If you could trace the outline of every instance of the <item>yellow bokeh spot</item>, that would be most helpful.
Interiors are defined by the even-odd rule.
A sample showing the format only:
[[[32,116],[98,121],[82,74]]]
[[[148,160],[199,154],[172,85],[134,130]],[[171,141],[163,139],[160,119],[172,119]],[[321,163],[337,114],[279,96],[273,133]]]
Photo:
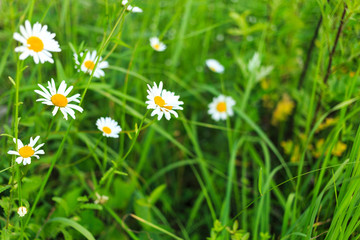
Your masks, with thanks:
[[[286,121],[288,117],[292,112],[295,105],[294,103],[287,94],[284,94],[282,98],[278,103],[273,113],[271,124],[275,126],[280,122]]]
[[[44,45],[42,40],[39,38],[35,36],[34,36],[27,38],[27,44],[31,45],[27,48],[34,51],[36,52],[39,52],[43,50],[44,49]]]
[[[25,146],[19,149],[19,153],[21,157],[26,158],[33,156],[33,155],[35,152],[32,147],[28,146]]]
[[[226,112],[227,107],[225,102],[219,102],[216,107],[217,111],[220,112]]]
[[[109,134],[112,132],[110,128],[105,126],[106,127],[102,127],[104,128],[102,129],[104,133]]]
[[[92,70],[94,69],[95,65],[95,63],[93,61],[89,60],[87,60],[84,64],[87,69]]]
[[[51,97],[52,104],[53,103],[55,106],[60,107],[64,107],[68,104],[68,100],[67,99],[64,95],[60,94],[56,94]]]
[[[340,157],[347,148],[347,145],[344,143],[340,141],[338,141],[332,150],[332,155],[339,157]]]

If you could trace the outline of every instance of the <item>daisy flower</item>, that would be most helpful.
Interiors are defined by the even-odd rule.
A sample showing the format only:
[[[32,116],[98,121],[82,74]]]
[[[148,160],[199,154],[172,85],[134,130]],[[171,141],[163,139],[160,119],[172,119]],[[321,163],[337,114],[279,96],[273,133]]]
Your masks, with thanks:
[[[57,91],[54,80],[55,79],[51,79],[51,84],[48,80],[48,86],[49,92],[45,87],[40,84],[37,85],[43,90],[35,90],[35,92],[44,97],[36,100],[41,102],[46,105],[51,105],[55,106],[54,111],[53,109],[52,113],[54,117],[60,108],[60,110],[64,116],[67,121],[67,113],[75,120],[75,113],[73,109],[78,110],[76,111],[82,112],[84,109],[79,106],[74,104],[70,104],[70,102],[75,102],[80,103],[79,96],[80,98],[80,94],[76,94],[71,97],[67,97],[73,88],[71,85],[67,90],[67,86],[65,82],[66,81],[62,81]]]
[[[158,39],[160,38],[155,37],[151,37],[153,38],[150,38],[150,44],[153,49],[159,52],[161,52],[165,50],[166,49],[166,45],[162,42]]]
[[[225,69],[223,65],[220,64],[217,60],[213,59],[208,59],[207,61],[206,59],[206,64],[208,68],[212,71],[216,73],[220,73],[221,74],[223,73]]]
[[[58,43],[54,38],[56,34],[54,33],[50,33],[47,29],[47,25],[42,26],[40,23],[36,22],[32,28],[30,23],[27,19],[25,22],[25,26],[20,25],[20,30],[21,34],[16,32],[13,34],[13,38],[23,44],[23,45],[15,48],[15,52],[21,52],[19,59],[22,60],[26,59],[28,56],[32,56],[36,64],[40,62],[43,63],[47,62],[54,63],[51,52],[59,52],[61,51],[60,47]]]
[[[209,104],[209,108],[208,112],[215,121],[224,120],[226,120],[227,116],[233,116],[234,113],[232,108],[235,104],[235,102],[233,98],[228,96],[220,95],[217,97],[213,98],[213,101]]]
[[[96,204],[104,204],[108,201],[109,197],[104,195],[99,195],[96,191],[95,195],[96,193],[96,197],[97,199],[93,202]]]
[[[99,130],[103,132],[103,136],[115,138],[118,138],[119,136],[118,134],[120,133],[122,129],[121,128],[116,121],[112,119],[109,117],[103,118],[105,117],[102,117],[97,120],[96,124]]]
[[[18,213],[20,217],[24,217],[27,213],[27,208],[23,206],[22,206],[18,208],[17,213]]]
[[[30,142],[28,145],[24,145],[22,141],[19,138],[17,141],[17,146],[18,150],[17,151],[13,151],[13,150],[8,151],[8,154],[12,155],[16,155],[20,157],[16,158],[16,162],[19,164],[23,163],[23,165],[26,165],[31,163],[31,157],[36,157],[38,160],[39,158],[38,154],[44,154],[46,153],[42,150],[38,150],[44,145],[44,143],[40,144],[36,147],[34,149],[35,144],[36,144],[40,137],[41,136],[37,136],[35,139],[30,138]],[[16,139],[14,138],[13,140],[15,144],[16,143]]]
[[[140,8],[135,6],[129,5],[128,5],[126,10],[130,12],[138,13],[142,13],[144,11]],[[128,0],[123,0],[122,3],[123,7],[124,6],[128,3]]]
[[[152,111],[151,116],[158,115],[158,120],[160,120],[164,114],[167,120],[170,120],[172,113],[175,117],[179,117],[176,111],[173,110],[180,110],[184,109],[180,106],[184,103],[181,101],[179,101],[179,96],[175,96],[175,93],[163,89],[163,84],[161,81],[158,88],[156,84],[154,81],[154,86],[147,85],[149,89],[147,90],[148,94],[146,104],[148,104],[147,109],[154,109],[154,111]]]
[[[93,76],[97,78],[99,78],[105,76],[105,72],[101,69],[107,68],[109,65],[107,61],[102,61],[102,57],[100,57],[100,58],[95,70],[94,70],[97,59],[98,59],[96,49],[92,52],[88,51],[85,56],[84,60],[83,60],[80,64],[78,54],[74,53],[74,59],[76,64],[75,68],[82,71],[91,75],[93,70],[95,71]],[[84,54],[82,51],[79,55],[80,55],[80,61]]]

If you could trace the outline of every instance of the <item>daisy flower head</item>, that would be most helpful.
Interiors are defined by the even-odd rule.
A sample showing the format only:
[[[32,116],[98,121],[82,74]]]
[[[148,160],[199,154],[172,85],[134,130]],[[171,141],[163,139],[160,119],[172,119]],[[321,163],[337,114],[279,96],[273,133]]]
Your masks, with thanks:
[[[177,112],[173,110],[180,110],[184,109],[180,106],[184,103],[181,101],[179,101],[179,96],[176,96],[174,92],[166,91],[168,90],[163,89],[163,84],[164,83],[160,82],[158,87],[154,81],[154,85],[152,88],[149,84],[148,87],[148,91],[147,89],[148,94],[146,104],[148,105],[146,109],[154,109],[151,114],[151,116],[158,115],[158,120],[160,120],[164,114],[167,120],[170,120],[172,113],[177,119],[178,115]]]
[[[39,149],[44,145],[44,143],[40,144],[36,147],[35,146],[40,137],[41,136],[37,136],[34,140],[31,136],[29,145],[24,145],[22,141],[19,139],[17,139],[17,151],[12,150],[8,151],[8,154],[13,155],[17,155],[16,162],[19,164],[23,163],[23,165],[26,165],[31,163],[31,157],[36,157],[37,159],[41,158],[37,155],[46,153],[42,150]],[[13,140],[15,144],[16,143],[16,139],[14,138]]]
[[[118,135],[121,131],[122,130],[120,126],[117,124],[119,123],[109,117],[103,118],[105,117],[102,117],[97,120],[96,124],[99,130],[103,132],[103,136],[115,138],[119,138],[119,135]]]
[[[126,4],[128,3],[128,0],[123,0],[122,3],[123,6],[127,5],[126,11],[127,9],[127,11],[137,13],[141,13],[144,11],[140,8],[135,6],[129,5]]]
[[[108,67],[109,65],[107,61],[103,61],[101,56],[100,58],[95,70],[94,70],[96,62],[97,62],[98,58],[96,50],[95,50],[91,52],[87,51],[84,59],[80,64],[80,62],[84,55],[83,51],[79,54],[80,56],[80,60],[79,57],[75,52],[74,55],[74,59],[76,64],[75,68],[84,72],[84,73],[88,73],[90,76],[92,73],[92,71],[95,71],[93,76],[97,78],[99,78],[105,76],[103,69]]]
[[[212,71],[216,73],[220,73],[221,74],[223,73],[225,69],[223,65],[220,64],[217,60],[213,59],[208,59],[207,61],[206,59],[206,64],[208,68]]]
[[[21,34],[16,32],[13,34],[13,38],[23,44],[15,48],[15,52],[21,52],[20,56],[20,60],[25,60],[29,55],[33,57],[35,63],[38,64],[39,62],[43,63],[47,62],[54,63],[51,52],[59,52],[61,51],[60,47],[58,43],[54,38],[56,34],[51,32],[47,31],[47,25],[42,25],[37,22],[32,27],[29,21],[27,19],[25,22],[25,26],[20,25],[20,30]]]
[[[64,116],[67,121],[67,117],[68,113],[74,120],[75,118],[75,113],[74,109],[80,112],[84,111],[80,106],[70,103],[75,102],[80,103],[80,94],[76,94],[71,97],[67,97],[73,88],[73,85],[67,88],[67,84],[63,80],[61,83],[57,91],[54,79],[51,79],[52,82],[48,81],[48,90],[40,84],[38,84],[42,91],[36,90],[34,91],[43,97],[36,100],[46,105],[55,106],[54,111],[53,109],[52,113],[54,117],[60,108],[60,110]]]
[[[150,37],[150,46],[156,51],[161,52],[165,51],[166,47],[167,46],[156,37],[152,37],[151,39]]]
[[[224,120],[229,116],[233,116],[234,112],[233,111],[233,107],[236,103],[232,97],[222,95],[218,95],[220,96],[213,98],[213,101],[209,104],[209,108],[208,112],[215,121]]]
[[[18,208],[17,213],[18,213],[20,217],[24,217],[27,213],[27,208],[23,206],[22,206]]]

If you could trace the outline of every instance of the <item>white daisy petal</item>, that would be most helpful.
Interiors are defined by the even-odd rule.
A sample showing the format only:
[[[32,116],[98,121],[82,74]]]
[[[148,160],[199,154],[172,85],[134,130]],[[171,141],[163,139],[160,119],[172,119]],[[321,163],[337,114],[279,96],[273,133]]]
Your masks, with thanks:
[[[116,121],[112,119],[109,117],[104,118],[103,116],[96,121],[96,125],[99,130],[103,133],[103,136],[115,138],[117,138],[119,137],[118,133],[120,133],[122,129],[121,128]]]
[[[52,113],[54,117],[57,113],[59,108],[67,121],[67,114],[68,114],[75,119],[75,113],[72,109],[82,112],[84,110],[81,107],[70,103],[71,102],[81,102],[77,99],[80,97],[80,94],[76,94],[71,97],[67,97],[67,96],[73,88],[73,86],[67,87],[66,81],[62,81],[57,91],[56,86],[54,79],[51,79],[51,81],[48,81],[48,86],[49,92],[45,87],[40,84],[38,84],[42,91],[38,90],[35,90],[36,93],[44,97],[36,100],[41,102],[46,105],[54,106]]]
[[[220,96],[214,98],[213,101],[207,106],[209,107],[208,112],[215,121],[224,120],[229,116],[233,116],[233,109],[232,109],[235,104],[235,100],[233,98],[224,96],[225,95],[218,95]]]
[[[157,37],[154,37],[150,38],[150,46],[156,51],[161,52],[165,50],[166,49],[166,45],[162,42]]]
[[[153,87],[148,86],[149,89],[147,99],[149,99],[150,100],[146,101],[147,107],[147,109],[154,109],[154,111],[152,111],[151,116],[158,115],[158,120],[160,120],[164,114],[167,120],[171,120],[171,114],[175,116],[176,117],[178,117],[178,114],[173,110],[182,110],[182,109],[181,105],[184,103],[181,101],[179,101],[179,96],[176,96],[174,92],[167,91],[166,89],[163,89],[163,82],[160,82],[158,88],[155,82]]]
[[[86,50],[87,52],[83,61],[80,65],[77,54],[74,54],[75,67],[76,69],[80,69],[81,71],[90,75],[92,74],[92,71],[95,71],[93,75],[95,78],[99,78],[105,75],[103,69],[107,68],[109,66],[107,62],[106,61],[102,61],[101,57],[96,67],[95,69],[95,65],[98,58],[96,57],[97,53],[96,50],[95,50],[91,52]],[[82,51],[79,55],[81,55],[80,56],[84,54]]]
[[[220,64],[217,60],[213,59],[208,59],[207,61],[206,59],[206,64],[209,69],[214,72],[222,74],[223,73],[225,69],[223,65]]]
[[[35,157],[38,158],[40,157],[36,155],[39,154],[44,154],[44,150],[38,150],[45,144],[40,144],[36,147],[34,148],[40,137],[41,136],[36,136],[34,139],[30,136],[30,141],[28,145],[24,145],[21,140],[17,139],[18,147],[18,151],[14,151],[12,150],[8,151],[8,154],[13,155],[17,155],[20,157],[17,157],[15,161],[19,164],[23,163],[23,165],[26,165],[31,163],[31,157]],[[15,143],[16,143],[16,139],[13,139]]]
[[[24,26],[22,24],[20,27],[20,33],[14,33],[12,37],[23,45],[20,47],[16,47],[15,50],[17,52],[21,52],[19,59],[22,60],[26,59],[28,56],[32,56],[35,64],[48,62],[52,63],[54,62],[49,51],[53,52],[57,52],[61,51],[58,42],[54,40],[55,35],[47,31],[47,26],[45,25],[43,26],[38,22],[31,26],[30,22],[26,19]]]

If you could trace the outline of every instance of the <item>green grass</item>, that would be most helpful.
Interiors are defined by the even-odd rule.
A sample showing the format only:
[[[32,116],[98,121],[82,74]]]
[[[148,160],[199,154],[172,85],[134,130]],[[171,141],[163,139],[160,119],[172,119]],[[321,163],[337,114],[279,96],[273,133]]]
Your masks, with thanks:
[[[0,217],[1,239],[212,239],[328,239],[360,239],[360,189],[359,66],[360,46],[358,42],[360,0],[325,1],[199,0],[185,0],[129,1],[143,9],[144,13],[130,13],[116,0],[14,1],[0,0],[0,160]],[[35,64],[31,56],[22,61],[14,50],[19,44],[12,36],[27,19],[33,24],[37,21],[48,26],[49,31],[55,33],[62,51],[52,55],[55,63]],[[52,107],[36,102],[38,84],[46,85],[52,77],[58,85],[63,80],[74,88],[71,94],[80,93],[83,113],[76,112],[76,119],[64,120],[60,112],[52,116]],[[161,81],[167,90],[174,91],[184,103],[178,118],[156,120],[146,108],[147,84]],[[96,50],[110,65],[100,79],[76,70],[73,55],[85,50]],[[28,143],[29,138],[39,136],[45,152],[38,161],[34,156],[30,165],[19,165],[7,151],[17,149],[11,138],[18,138]],[[235,99],[234,115],[223,121],[215,122],[207,112],[209,103],[221,93]],[[117,139],[103,137],[95,124],[97,119],[106,115],[116,120],[123,130]],[[210,58],[218,59],[225,67],[225,74],[217,74],[206,68],[205,61]],[[168,46],[164,52],[156,52],[149,46],[149,37],[157,36]],[[257,52],[262,66],[252,71],[248,66]],[[106,203],[95,205],[96,193],[110,197]],[[20,204],[29,210],[22,219],[17,213]],[[333,123],[325,126],[331,118]]]

